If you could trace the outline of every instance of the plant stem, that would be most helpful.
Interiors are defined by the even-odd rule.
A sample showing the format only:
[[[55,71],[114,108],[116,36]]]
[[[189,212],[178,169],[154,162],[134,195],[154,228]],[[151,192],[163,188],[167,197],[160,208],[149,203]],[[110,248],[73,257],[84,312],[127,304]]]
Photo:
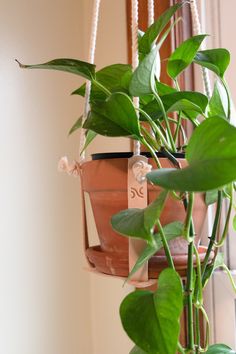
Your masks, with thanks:
[[[224,264],[222,267],[227,274],[229,278],[231,284],[234,291],[235,293],[236,291],[236,285],[233,278],[231,273],[228,267]]]
[[[200,353],[199,352],[200,344],[200,325],[199,312],[199,308],[195,308],[195,340],[197,348],[196,349],[196,354]]]
[[[159,219],[158,218],[157,224],[161,237],[163,245],[165,252],[166,257],[168,262],[168,266],[174,270],[175,270],[174,262],[173,261],[170,250],[168,243],[166,239],[165,234]]]
[[[225,240],[227,236],[228,230],[230,219],[231,214],[233,206],[233,183],[231,183],[230,198],[230,200],[227,215],[223,232],[222,236],[219,242],[214,245],[217,247],[221,247],[224,243]]]
[[[160,150],[160,146],[154,138],[145,127],[142,126],[141,131],[149,145],[151,145],[156,151]]]
[[[162,147],[161,151],[170,161],[174,166],[175,167],[178,169],[181,169],[181,166],[177,159],[168,151],[163,148]]]
[[[203,262],[202,271],[202,282],[204,277],[205,272],[209,259],[211,252],[215,243],[217,232],[219,222],[220,218],[221,211],[222,205],[222,192],[220,189],[218,192],[217,207],[214,222],[212,232],[206,254]]]
[[[112,95],[111,94],[111,92],[99,82],[97,80],[93,79],[92,82],[95,86],[96,86],[108,96]]]
[[[197,276],[195,289],[194,296],[196,300],[196,304],[198,307],[202,306],[203,302],[202,290],[202,286],[201,277],[202,279],[201,270],[201,261],[196,247],[194,244],[194,253],[196,258],[197,270]]]
[[[201,311],[206,323],[206,327],[205,344],[205,348],[202,349],[204,350],[200,350],[205,353],[208,349],[209,344],[209,340],[210,328],[209,319],[205,310],[202,305],[200,308],[200,312]]]
[[[197,346],[196,349],[196,353],[199,353],[201,337],[200,330],[200,329],[199,308],[202,307],[203,301],[202,292],[201,267],[201,263],[199,255],[197,249],[194,244],[194,253],[196,258],[197,270],[197,275],[194,292],[195,312],[195,341]]]
[[[182,119],[181,112],[178,113],[177,125],[174,135],[174,140],[175,144],[176,144],[179,133],[180,127],[181,127],[181,123]]]
[[[193,230],[191,230],[192,226],[192,213],[193,209],[194,195],[193,193],[189,193],[189,197],[187,209],[187,213],[185,223],[184,231],[184,235],[185,239],[189,242],[192,242],[194,234]]]
[[[159,160],[154,150],[150,144],[146,141],[144,137],[141,139],[141,143],[145,146],[147,147],[150,152],[156,163],[158,168],[162,168]]]
[[[136,108],[139,112],[143,114],[148,121],[151,127],[156,134],[157,132],[157,134],[161,140],[163,144],[167,149],[171,150],[171,148],[167,141],[166,140],[165,136],[163,134],[160,129],[155,123],[152,119],[146,112],[139,108]]]
[[[178,347],[178,352],[182,354],[185,354],[185,351],[181,344],[178,342],[178,346],[177,349]]]
[[[188,337],[188,349],[190,350],[194,350],[194,340],[193,319],[193,290],[192,286],[193,282],[193,251],[194,247],[193,242],[193,241],[189,243],[188,250],[188,256],[187,277],[187,283],[186,287],[187,297],[187,311]]]
[[[177,125],[174,135],[174,140],[175,144],[176,144],[179,132],[179,131],[181,124],[182,117],[181,116],[181,110],[178,114]],[[178,82],[177,78],[175,78],[174,81],[175,85],[177,90],[180,91],[179,83]]]
[[[168,119],[163,103],[158,94],[154,91],[153,92],[154,96],[160,107],[163,115],[163,118],[165,122],[168,135],[171,145],[171,147],[173,152],[176,152],[176,148],[175,145],[170,128],[169,122]]]

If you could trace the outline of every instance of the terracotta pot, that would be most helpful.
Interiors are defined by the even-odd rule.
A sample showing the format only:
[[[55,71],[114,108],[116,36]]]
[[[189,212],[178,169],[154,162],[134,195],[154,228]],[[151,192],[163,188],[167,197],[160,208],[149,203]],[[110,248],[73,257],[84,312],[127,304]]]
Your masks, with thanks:
[[[81,180],[83,192],[88,192],[100,241],[100,246],[87,251],[87,255],[92,263],[96,263],[94,258],[98,261],[99,257],[93,257],[91,252],[95,253],[99,252],[105,254],[109,264],[109,255],[111,260],[115,258],[127,264],[128,256],[128,238],[122,236],[113,231],[110,222],[112,216],[122,210],[127,209],[128,205],[127,192],[127,177],[128,157],[132,157],[132,153],[116,153],[112,154],[95,154],[92,161],[86,162],[81,166]],[[184,221],[186,214],[182,202],[169,197],[166,202],[161,218],[162,226],[175,221]],[[203,194],[196,193],[193,213],[196,235],[195,239],[197,246],[199,243],[201,231],[205,217],[207,208],[204,202]],[[182,238],[177,238],[170,242],[171,252],[175,255],[183,255],[187,253],[187,242]],[[152,201],[157,197],[161,190],[161,188],[148,184],[148,202]],[[173,167],[167,158],[160,157],[162,167]],[[111,270],[105,271],[110,274],[118,275],[119,271],[108,264],[107,267]],[[178,159],[182,166],[187,165],[184,158]],[[149,163],[156,167],[150,157]],[[158,254],[163,255],[162,249]],[[100,267],[95,264],[97,268]]]

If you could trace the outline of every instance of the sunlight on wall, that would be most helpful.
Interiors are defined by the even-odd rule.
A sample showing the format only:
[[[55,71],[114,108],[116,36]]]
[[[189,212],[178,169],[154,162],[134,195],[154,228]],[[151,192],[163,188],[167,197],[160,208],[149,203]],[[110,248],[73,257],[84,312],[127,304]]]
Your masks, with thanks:
[[[1,130],[0,134],[1,178],[1,214],[0,281],[1,285],[0,298],[0,352],[6,354],[96,354],[96,347],[107,349],[98,353],[111,354],[112,337],[110,342],[106,335],[106,326],[111,333],[113,328],[121,332],[118,314],[119,301],[127,290],[123,290],[121,281],[102,280],[103,289],[98,279],[85,272],[83,268],[86,263],[82,254],[81,220],[79,180],[57,173],[57,162],[60,156],[66,154],[72,159],[76,157],[78,145],[78,134],[67,139],[67,133],[82,108],[82,100],[68,95],[82,83],[81,79],[67,74],[52,72],[26,71],[20,70],[14,61],[15,57],[26,63],[34,63],[46,61],[58,57],[78,57],[86,61],[87,56],[88,20],[92,0],[67,1],[59,0],[22,0],[21,2],[2,0],[0,16],[0,84]],[[119,40],[113,41],[117,28],[125,23],[125,1],[105,0],[103,4],[97,59],[101,67],[116,58],[116,53],[121,61],[126,62],[126,52],[123,46],[125,39],[125,28],[121,29]],[[105,296],[106,292],[110,293],[109,310],[113,309],[115,315],[99,318],[99,323],[104,325],[104,329],[97,325],[101,310],[107,311]],[[108,138],[104,144],[101,139],[92,148],[94,152],[102,145],[104,150],[113,149]],[[129,347],[128,341],[122,332],[120,349],[125,353]],[[116,150],[126,149],[130,146],[127,141],[125,146],[120,142]],[[107,20],[113,27],[109,31],[105,28]],[[110,52],[105,46],[108,41],[113,46]],[[94,295],[99,288],[99,298]]]

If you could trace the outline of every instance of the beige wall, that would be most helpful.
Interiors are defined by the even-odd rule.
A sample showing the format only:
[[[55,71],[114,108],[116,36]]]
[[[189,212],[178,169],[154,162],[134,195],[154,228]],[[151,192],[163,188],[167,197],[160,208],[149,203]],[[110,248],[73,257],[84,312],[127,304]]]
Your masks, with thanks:
[[[78,116],[82,108],[82,101],[77,97],[70,97],[69,93],[82,83],[81,79],[67,74],[54,72],[24,71],[19,69],[14,61],[14,57],[26,63],[42,62],[57,57],[75,57],[86,59],[89,25],[92,0],[23,0],[19,2],[11,0],[2,0],[0,8],[0,96],[1,122],[0,137],[1,175],[0,208],[1,216],[0,229],[1,233],[0,254],[0,353],[9,354],[113,354],[128,353],[130,345],[121,328],[118,316],[118,308],[121,299],[128,290],[122,288],[122,281],[99,278],[84,271],[85,262],[82,252],[79,180],[57,173],[57,160],[62,155],[66,154],[71,158],[75,158],[78,146],[78,134],[67,139],[67,131]],[[125,34],[125,0],[103,0],[98,42],[97,61],[100,67],[109,63],[126,61]],[[100,139],[92,147],[92,151],[123,150],[129,148],[129,142],[115,144],[108,139]]]

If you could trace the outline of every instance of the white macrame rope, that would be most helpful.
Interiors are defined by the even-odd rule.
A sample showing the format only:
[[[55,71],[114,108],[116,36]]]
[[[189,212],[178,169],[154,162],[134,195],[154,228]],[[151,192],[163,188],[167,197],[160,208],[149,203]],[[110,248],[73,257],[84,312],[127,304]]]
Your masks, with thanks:
[[[138,66],[139,61],[138,58],[138,0],[132,0],[132,67],[134,71]],[[140,142],[135,140],[133,146],[133,151],[134,155],[140,155]],[[139,99],[138,97],[134,97],[133,101],[136,108],[140,107],[139,106]]]
[[[132,66],[134,71],[138,66],[139,62],[138,51],[138,0],[132,0]],[[134,141],[133,148],[133,154],[135,155],[139,155],[141,150],[140,143],[139,141]],[[133,100],[135,107],[139,108],[139,98],[135,96]]]
[[[202,33],[198,9],[197,7],[196,0],[190,0],[190,5],[192,17],[193,29],[193,33],[194,35],[198,35]],[[205,91],[206,95],[210,98],[212,90],[211,91],[211,86],[209,74],[208,70],[206,68],[202,68],[203,79]]]
[[[95,52],[96,46],[97,32],[98,26],[99,14],[100,4],[101,0],[94,0],[93,7],[92,25],[91,32],[89,50],[88,63],[89,61],[92,65],[94,62]],[[91,90],[91,83],[88,79],[86,82],[85,97],[85,103],[82,121],[84,123],[85,120],[88,114],[90,107],[89,103]],[[85,159],[85,151],[81,152],[84,146],[86,139],[85,137],[86,131],[85,129],[81,128],[80,140],[79,155],[79,162],[82,163]]]
[[[154,21],[154,0],[148,0],[148,27],[152,25]]]

